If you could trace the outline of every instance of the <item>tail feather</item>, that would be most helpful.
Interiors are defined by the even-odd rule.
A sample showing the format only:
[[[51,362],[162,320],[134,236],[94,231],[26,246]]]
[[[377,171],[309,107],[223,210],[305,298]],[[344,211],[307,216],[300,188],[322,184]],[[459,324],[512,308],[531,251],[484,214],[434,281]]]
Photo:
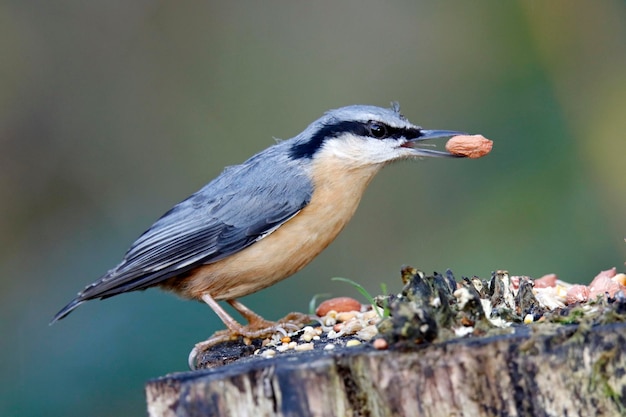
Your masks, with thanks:
[[[63,308],[57,313],[49,324],[50,325],[54,324],[55,322],[64,318],[65,317],[81,304],[87,300],[79,298],[77,298],[73,300]]]

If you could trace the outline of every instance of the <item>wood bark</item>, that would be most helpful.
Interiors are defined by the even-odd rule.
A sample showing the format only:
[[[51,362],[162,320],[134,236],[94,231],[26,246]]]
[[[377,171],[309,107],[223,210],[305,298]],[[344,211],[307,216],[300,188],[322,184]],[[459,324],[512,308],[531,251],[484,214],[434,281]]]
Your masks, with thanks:
[[[146,388],[149,415],[153,417],[238,416],[426,416],[430,417],[449,416],[613,416],[626,415],[626,322],[598,326],[549,324],[517,327],[513,333],[485,338],[465,338],[447,342],[400,348],[392,346],[387,350],[377,352],[369,344],[332,351],[319,350],[281,354],[271,359],[253,357],[213,369],[174,374],[150,381]]]

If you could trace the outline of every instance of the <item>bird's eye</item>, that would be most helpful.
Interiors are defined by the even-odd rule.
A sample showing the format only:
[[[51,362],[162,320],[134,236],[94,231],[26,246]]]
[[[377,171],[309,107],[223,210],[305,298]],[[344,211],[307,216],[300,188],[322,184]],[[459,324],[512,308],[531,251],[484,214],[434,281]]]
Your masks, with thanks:
[[[369,128],[371,135],[372,136],[378,139],[386,138],[387,134],[387,129],[385,125],[377,123],[370,123]]]

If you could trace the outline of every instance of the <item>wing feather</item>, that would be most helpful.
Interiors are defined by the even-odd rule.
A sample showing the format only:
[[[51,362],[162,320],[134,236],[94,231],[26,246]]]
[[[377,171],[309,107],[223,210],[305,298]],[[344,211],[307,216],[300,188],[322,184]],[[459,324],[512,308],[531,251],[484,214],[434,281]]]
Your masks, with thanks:
[[[221,175],[202,189],[167,212],[130,247],[120,264],[81,292],[75,301],[109,297],[120,293],[149,287],[201,265],[212,263],[238,252],[266,236],[298,213],[310,200],[313,190],[313,186],[305,173],[292,161],[276,151],[277,145],[239,165],[227,168]]]

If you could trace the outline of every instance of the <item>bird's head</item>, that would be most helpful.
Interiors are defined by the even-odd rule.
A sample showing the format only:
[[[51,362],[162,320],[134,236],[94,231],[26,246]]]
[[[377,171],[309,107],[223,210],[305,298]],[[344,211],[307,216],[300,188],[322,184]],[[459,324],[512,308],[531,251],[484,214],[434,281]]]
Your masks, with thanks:
[[[396,103],[390,108],[362,105],[354,105],[328,111],[319,119],[311,124],[296,138],[291,150],[291,158],[312,158],[333,156],[356,166],[381,165],[397,160],[426,157],[459,157],[442,150],[437,150],[434,143],[426,141],[431,139],[451,137],[463,133],[454,131],[440,130],[426,130],[409,122],[400,112]]]

